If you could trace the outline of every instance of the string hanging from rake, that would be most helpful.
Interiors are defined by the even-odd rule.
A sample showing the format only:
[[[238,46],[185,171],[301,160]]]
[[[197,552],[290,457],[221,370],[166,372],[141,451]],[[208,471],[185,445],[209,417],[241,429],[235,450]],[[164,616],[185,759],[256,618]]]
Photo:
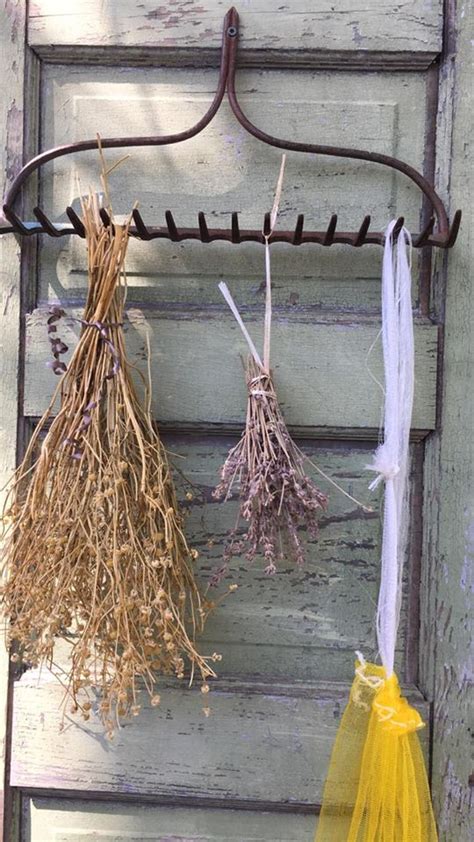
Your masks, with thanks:
[[[314,842],[438,842],[424,763],[417,732],[424,724],[419,714],[402,695],[394,668],[395,651],[401,604],[403,561],[408,523],[408,488],[409,442],[414,390],[414,353],[410,263],[408,257],[411,241],[409,232],[404,228],[394,243],[394,221],[387,227],[383,263],[382,292],[382,338],[385,374],[384,439],[368,469],[378,474],[369,487],[373,488],[383,481],[385,486],[381,574],[377,613],[377,640],[382,665],[367,663],[359,652],[349,701],[338,730],[324,790],[322,808]]]

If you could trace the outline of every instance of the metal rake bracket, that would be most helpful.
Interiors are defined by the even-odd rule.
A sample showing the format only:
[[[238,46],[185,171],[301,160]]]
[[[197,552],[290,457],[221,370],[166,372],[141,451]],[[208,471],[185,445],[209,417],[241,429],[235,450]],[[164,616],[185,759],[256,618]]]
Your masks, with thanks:
[[[197,135],[212,121],[220,106],[226,93],[234,115],[246,131],[264,143],[284,150],[369,161],[401,172],[415,183],[425,196],[424,215],[426,221],[421,231],[413,236],[413,244],[415,248],[428,247],[452,248],[456,240],[461,222],[461,210],[456,211],[450,226],[444,204],[428,180],[414,168],[404,162],[390,156],[363,150],[290,141],[267,134],[252,123],[243,112],[236,95],[235,84],[239,15],[233,6],[225,15],[218,86],[212,104],[200,120],[188,130],[170,135],[146,137],[104,138],[100,140],[103,148],[159,146],[179,143]],[[83,223],[75,211],[69,206],[66,211],[70,224],[53,223],[42,209],[37,206],[33,211],[36,221],[23,222],[15,211],[15,205],[25,182],[30,175],[50,160],[78,152],[97,149],[97,140],[87,140],[47,150],[35,157],[18,173],[6,195],[3,209],[5,225],[0,218],[0,234],[13,233],[24,236],[44,234],[54,237],[69,235],[85,236]],[[170,209],[165,212],[165,227],[148,226],[138,210],[134,210],[130,235],[141,240],[166,239],[176,242],[187,240],[198,240],[205,243],[221,240],[236,244],[250,241],[262,243],[270,230],[270,213],[265,214],[262,229],[241,229],[237,211],[231,214],[230,229],[209,228],[203,211],[197,212],[197,228],[178,227]],[[324,246],[342,243],[357,247],[369,244],[384,244],[384,233],[379,231],[370,232],[371,216],[365,216],[358,230],[350,232],[337,230],[338,216],[333,214],[325,231],[306,231],[304,225],[304,214],[299,214],[293,231],[273,231],[269,241],[300,245],[304,243],[317,243]],[[404,217],[399,217],[393,233],[396,238],[404,223]],[[102,217],[105,224],[111,224],[107,213],[103,210]]]

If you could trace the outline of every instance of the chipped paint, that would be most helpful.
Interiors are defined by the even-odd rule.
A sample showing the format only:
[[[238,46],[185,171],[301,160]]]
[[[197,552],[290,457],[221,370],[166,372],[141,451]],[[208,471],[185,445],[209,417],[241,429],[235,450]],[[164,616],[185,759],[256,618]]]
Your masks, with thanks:
[[[13,99],[7,111],[6,120],[6,153],[5,172],[7,181],[12,181],[21,168],[22,164],[22,155],[23,111],[18,107],[15,99]]]
[[[12,43],[16,42],[18,38],[19,32],[22,27],[24,17],[23,0],[4,0],[4,8],[6,15],[9,19],[10,25],[10,36]]]

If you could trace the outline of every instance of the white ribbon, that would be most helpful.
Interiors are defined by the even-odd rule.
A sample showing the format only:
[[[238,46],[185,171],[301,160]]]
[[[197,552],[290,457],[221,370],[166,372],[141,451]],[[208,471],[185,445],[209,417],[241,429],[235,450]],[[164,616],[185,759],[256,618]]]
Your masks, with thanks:
[[[382,281],[382,339],[385,377],[384,440],[374,455],[373,464],[366,467],[378,474],[369,487],[373,489],[383,480],[385,484],[385,491],[381,567],[381,579],[377,611],[377,639],[381,660],[388,677],[393,673],[396,640],[400,615],[403,565],[408,523],[408,489],[409,443],[414,391],[414,349],[410,262],[411,236],[403,227],[394,245],[393,230],[396,223],[392,221],[387,228],[384,251]]]

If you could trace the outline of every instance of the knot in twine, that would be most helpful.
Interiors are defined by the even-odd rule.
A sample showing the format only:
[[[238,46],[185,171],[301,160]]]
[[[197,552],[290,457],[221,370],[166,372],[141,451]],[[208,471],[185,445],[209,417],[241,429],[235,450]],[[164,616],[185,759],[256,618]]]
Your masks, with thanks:
[[[400,471],[400,467],[386,442],[378,447],[374,455],[372,464],[366,466],[366,469],[377,473],[376,477],[369,485],[369,490],[375,490],[382,480],[386,482],[395,478]]]
[[[249,396],[263,396],[270,397],[276,399],[276,394],[272,388],[264,389],[259,389],[254,387],[259,383],[266,380],[270,384],[272,383],[271,378],[269,374],[264,373],[251,379],[248,384],[249,392]]]
[[[402,697],[397,677],[393,674],[383,682],[383,686],[377,691],[372,707],[382,725],[383,729],[397,736],[412,733],[424,727],[424,723],[419,713]]]
[[[366,662],[362,655],[358,653],[355,672],[356,679],[353,685],[351,696],[354,703],[368,711],[371,707],[381,725],[383,730],[397,736],[411,733],[424,727],[424,723],[419,713],[402,697],[397,677],[394,673],[387,679],[385,667]],[[367,691],[374,694],[372,701],[368,705],[369,697]]]

